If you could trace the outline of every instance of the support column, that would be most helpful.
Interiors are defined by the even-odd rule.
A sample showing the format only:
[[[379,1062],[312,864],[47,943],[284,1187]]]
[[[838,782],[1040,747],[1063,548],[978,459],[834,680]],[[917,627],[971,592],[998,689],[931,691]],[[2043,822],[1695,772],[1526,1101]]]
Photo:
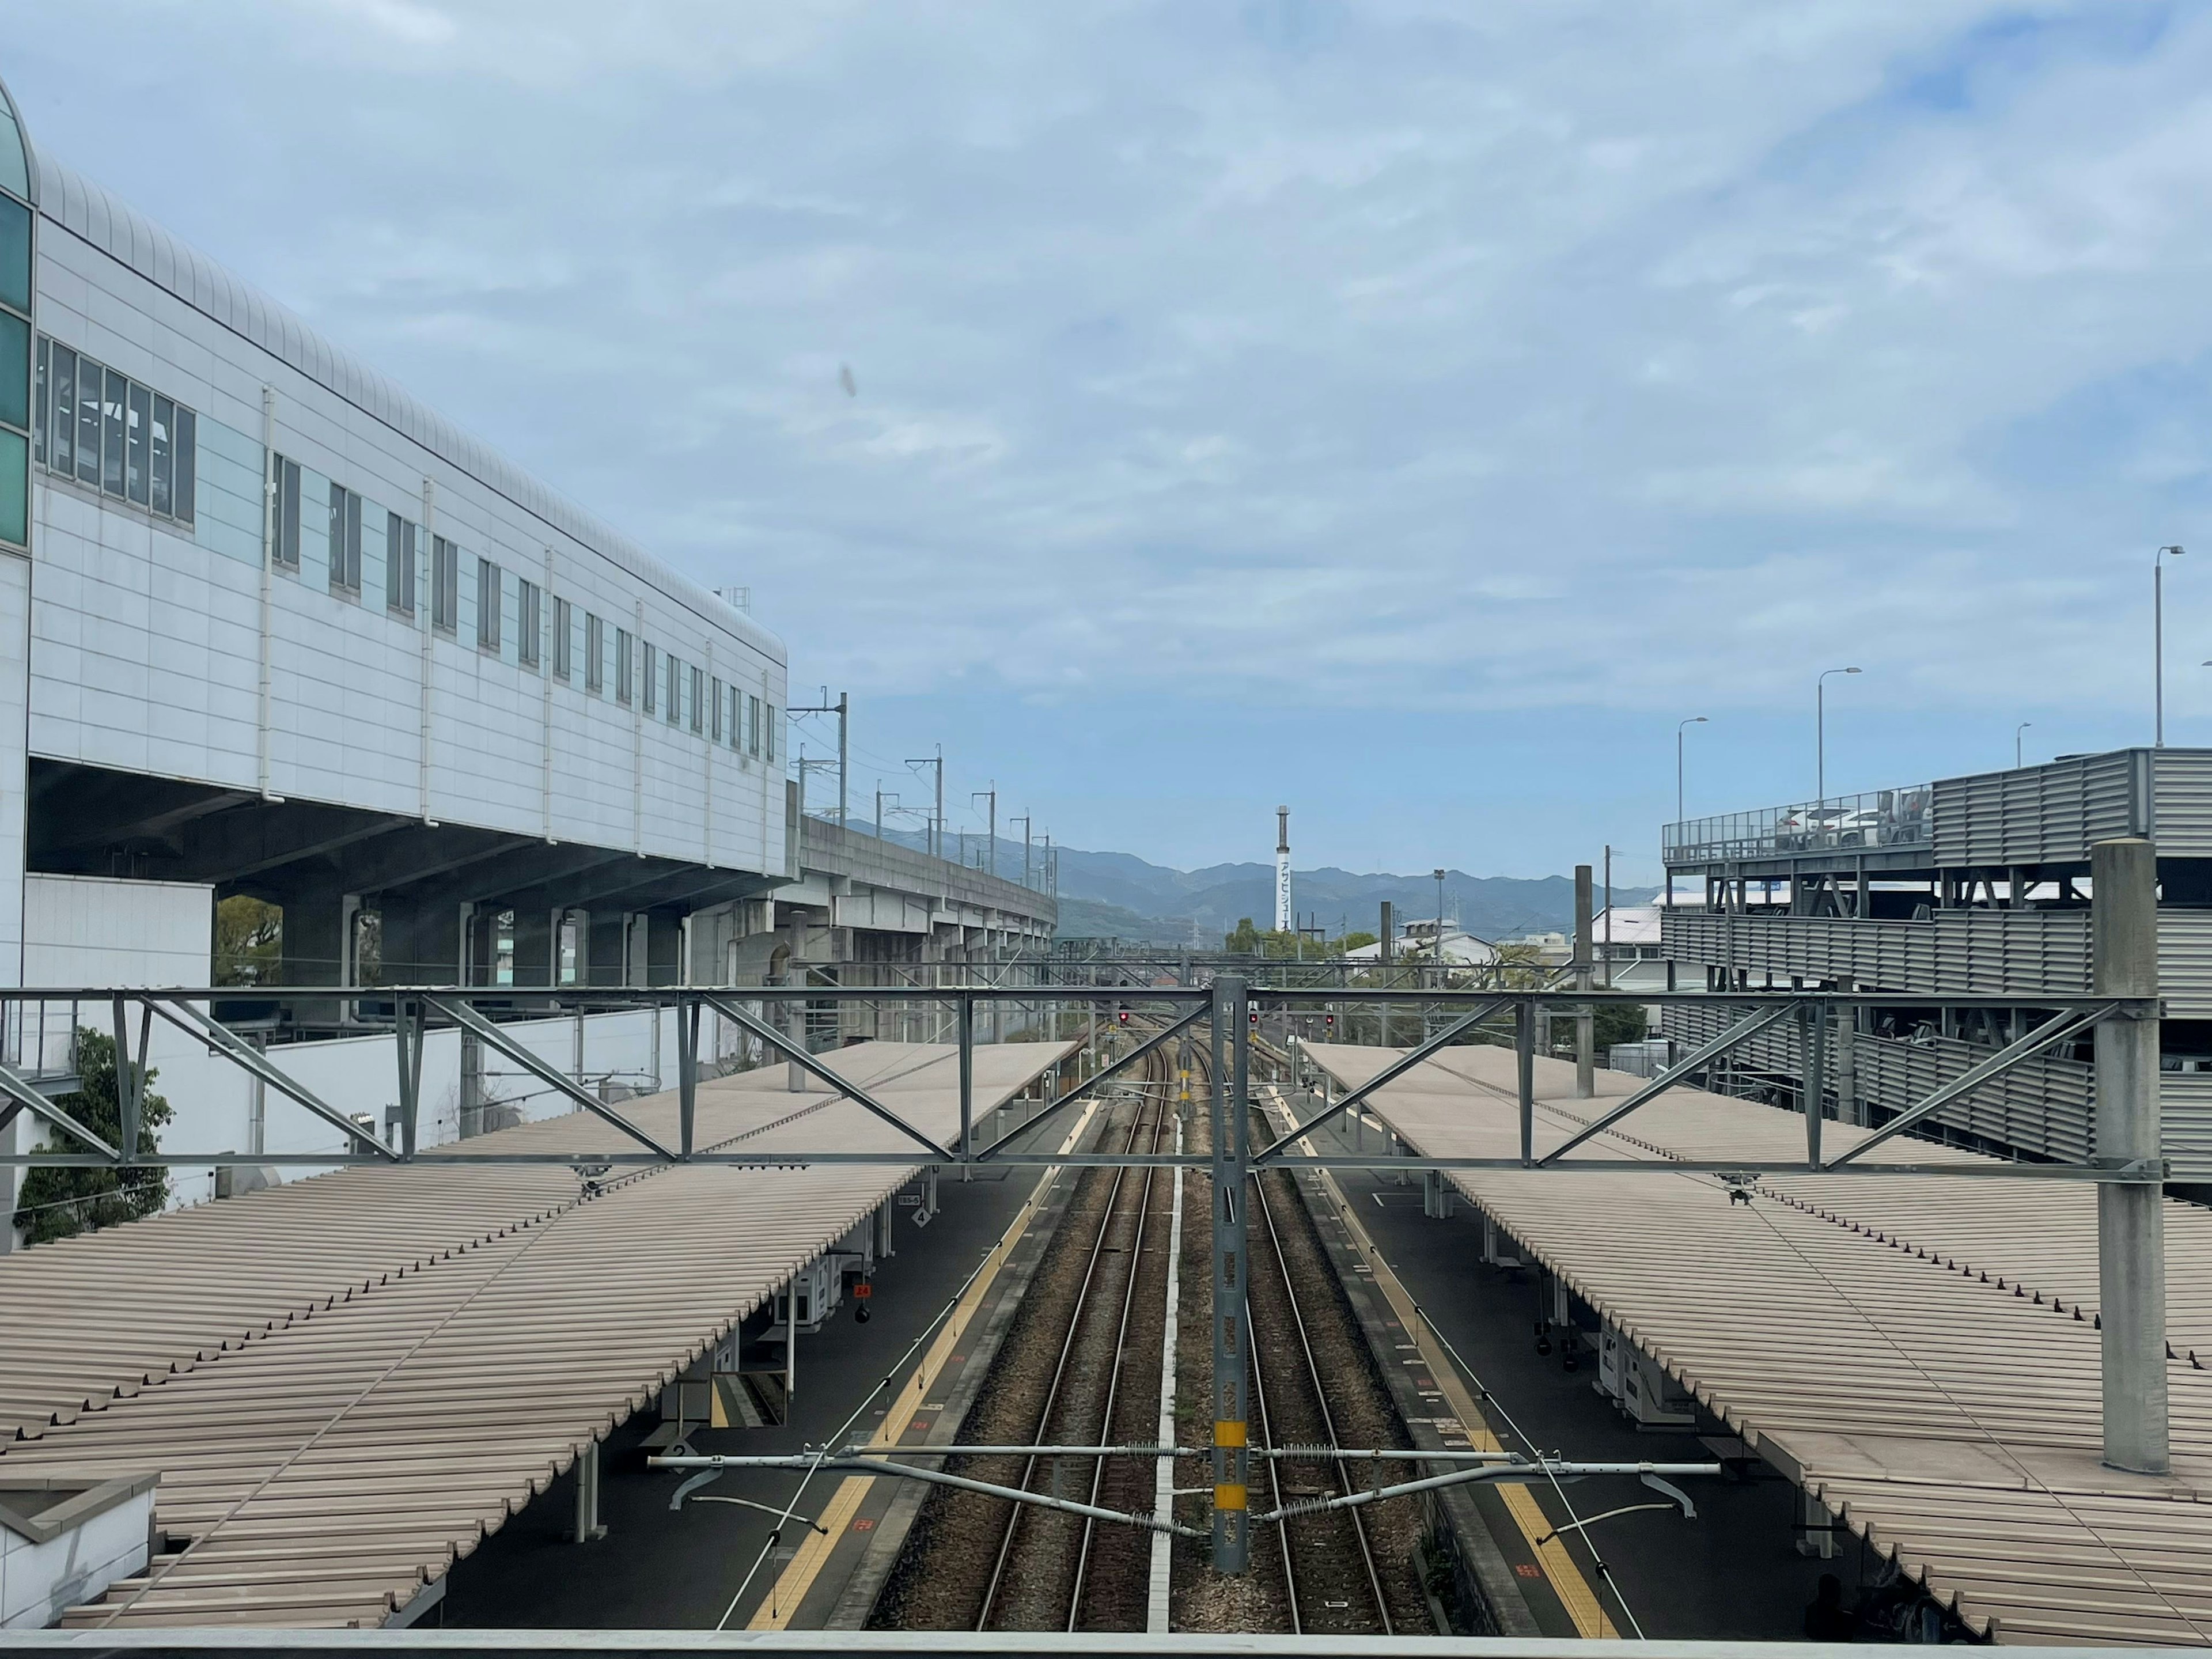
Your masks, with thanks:
[[[1215,1064],[1212,1096],[1213,1199],[1213,1336],[1212,1565],[1224,1574],[1243,1574],[1249,1565],[1246,1212],[1249,1151],[1244,1105],[1249,1084],[1247,983],[1238,976],[1225,976],[1215,981],[1212,1012]]]
[[[599,1520],[600,1472],[599,1444],[595,1439],[578,1455],[575,1466],[576,1480],[574,1519],[570,1535],[571,1543],[588,1543],[605,1539],[608,1528]]]
[[[2160,1475],[2170,1471],[2162,1182],[2155,1178],[2098,1184],[2104,1462],[2115,1468]],[[2157,877],[2154,846],[2146,838],[2102,841],[2092,847],[2094,990],[2103,996],[2155,997],[2157,994]],[[2154,1018],[2106,1019],[2095,1027],[2096,1102],[2095,1161],[2103,1167],[2159,1166],[2161,1152],[2160,1112],[2160,1021]]]
[[[1592,909],[1593,896],[1592,866],[1585,864],[1575,866],[1575,894],[1574,977],[1577,989],[1588,992],[1592,987],[1593,969]],[[1576,1049],[1576,1098],[1587,1100],[1594,1097],[1594,1062],[1595,1030],[1594,1010],[1588,1005],[1578,1006],[1575,1017]]]
[[[1863,1123],[1857,1092],[1856,1069],[1856,1041],[1858,1016],[1856,1008],[1839,1006],[1833,1012],[1832,1076],[1839,1122],[1857,1126]],[[1844,975],[1836,981],[1838,990],[1856,989],[1854,979]]]

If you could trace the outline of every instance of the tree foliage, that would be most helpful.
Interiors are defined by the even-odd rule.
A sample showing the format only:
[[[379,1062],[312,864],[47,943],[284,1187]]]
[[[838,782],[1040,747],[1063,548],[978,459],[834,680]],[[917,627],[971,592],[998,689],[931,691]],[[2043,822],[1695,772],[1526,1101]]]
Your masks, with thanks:
[[[246,895],[234,895],[220,901],[216,907],[213,982],[217,985],[265,985],[277,982],[281,965],[283,913],[279,907]]]
[[[167,1201],[169,1185],[166,1172],[155,1166],[123,1171],[94,1168],[40,1168],[31,1170],[24,1182],[14,1221],[34,1244],[158,1212]],[[114,1042],[108,1035],[86,1027],[77,1032],[79,1091],[57,1099],[57,1106],[112,1146],[119,1144],[122,1130]],[[151,1090],[157,1071],[145,1071],[137,1151],[143,1154],[159,1151],[157,1131],[170,1121],[173,1111],[164,1098]],[[51,1128],[43,1150],[69,1152],[86,1151],[83,1143]]]

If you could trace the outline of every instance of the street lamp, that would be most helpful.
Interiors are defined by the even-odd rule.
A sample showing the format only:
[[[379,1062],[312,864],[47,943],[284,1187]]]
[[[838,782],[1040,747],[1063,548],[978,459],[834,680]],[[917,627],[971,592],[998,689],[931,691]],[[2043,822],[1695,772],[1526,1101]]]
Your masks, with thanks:
[[[2159,547],[2154,559],[2154,746],[2163,748],[2162,564],[2166,556],[2182,556],[2185,550],[2177,544]]]
[[[2022,741],[2022,733],[2032,726],[2033,722],[2022,721],[2015,728],[2015,769],[2018,769],[2024,766],[2024,753]]]
[[[1816,805],[1825,799],[1825,679],[1835,674],[1856,675],[1863,672],[1857,665],[1822,671],[1816,681]]]
[[[1687,725],[1708,723],[1707,717],[1698,716],[1686,719],[1678,723],[1677,811],[1677,825],[1685,821],[1684,801],[1684,741]]]
[[[1443,936],[1444,898],[1443,884],[1447,872],[1445,869],[1440,867],[1433,870],[1432,873],[1438,887],[1437,915],[1434,945],[1436,957],[1440,964],[1443,960],[1442,947]]]

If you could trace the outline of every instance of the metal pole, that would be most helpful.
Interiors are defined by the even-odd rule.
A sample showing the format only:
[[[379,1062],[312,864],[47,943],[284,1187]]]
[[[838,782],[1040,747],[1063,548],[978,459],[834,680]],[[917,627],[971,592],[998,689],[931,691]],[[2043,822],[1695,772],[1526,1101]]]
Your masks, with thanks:
[[[2096,1079],[2095,1162],[2109,1168],[2148,1165],[2150,1178],[2099,1183],[2098,1193],[2104,1462],[2115,1468],[2161,1475],[2171,1469],[2168,1418],[2160,1109],[2160,1021],[2153,1018],[2107,1018],[2094,1026]],[[2092,847],[2094,988],[2100,995],[2154,998],[2157,995],[2156,849],[2147,838],[2101,841]]]
[[[1826,1006],[1806,1005],[1799,1009],[1802,1095],[1805,1117],[1808,1165],[1817,1170],[1820,1164],[1824,1097],[1826,1090],[1826,1040],[1829,1015]]]
[[[119,1116],[118,1146],[121,1164],[127,1167],[135,1164],[139,1151],[143,1072],[135,1073],[131,1062],[126,1001],[119,993],[112,998],[117,1096]],[[362,1150],[349,1145],[347,1151]]]
[[[841,830],[849,830],[848,803],[849,756],[848,729],[849,693],[841,691],[836,708],[839,720],[839,741],[838,761],[840,779],[838,821]]]
[[[1605,952],[1603,975],[1603,987],[1610,991],[1613,983],[1613,898],[1611,878],[1611,848],[1608,843],[1603,848],[1603,913],[1605,920],[1604,935]]]
[[[419,1004],[412,999],[398,999],[395,1007],[395,1031],[399,1090],[401,1149],[403,1156],[411,1158],[416,1154],[418,1127],[422,1015]]]
[[[1535,1044],[1536,1007],[1533,998],[1524,997],[1516,1006],[1516,1084],[1522,1161],[1525,1165],[1533,1164],[1534,1064]]]
[[[679,1146],[681,1155],[688,1158],[695,1150],[698,1038],[702,1006],[696,1000],[685,999],[678,1006],[679,1122]]]
[[[1574,975],[1577,988],[1586,992],[1592,988],[1592,932],[1593,873],[1591,866],[1583,863],[1575,868],[1575,908]],[[1595,1027],[1594,1009],[1589,1005],[1580,1005],[1575,1013],[1577,1065],[1576,1098],[1587,1099],[1594,1097],[1594,1061]]]
[[[2154,557],[2154,746],[2163,748],[2162,592],[2162,557],[2165,550],[2162,547]]]
[[[1215,981],[1212,1012],[1216,1063],[1212,1096],[1213,1195],[1213,1417],[1212,1551],[1215,1571],[1242,1575],[1249,1565],[1249,1510],[1248,1365],[1246,1311],[1246,1215],[1249,1145],[1244,1105],[1249,1082],[1249,1002],[1246,981],[1231,975]],[[1224,1035],[1231,1052],[1229,1066],[1221,1064]]]
[[[972,1122],[974,1091],[975,1006],[973,996],[963,993],[958,1000],[959,1147],[963,1182],[973,1179],[971,1164],[973,1154]]]

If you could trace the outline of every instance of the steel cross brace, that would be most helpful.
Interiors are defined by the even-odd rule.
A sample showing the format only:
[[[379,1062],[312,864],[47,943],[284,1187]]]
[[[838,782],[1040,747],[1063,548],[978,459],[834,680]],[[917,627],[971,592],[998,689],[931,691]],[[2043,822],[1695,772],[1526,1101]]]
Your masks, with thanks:
[[[837,1093],[849,1098],[926,1149],[933,1163],[945,1161],[945,1148],[879,1103],[866,1091],[820,1063],[804,1046],[719,996],[702,992],[699,1001],[755,1035]]]
[[[1143,1042],[1122,1058],[1084,1081],[1073,1085],[1044,1110],[974,1155],[973,1162],[990,1161],[1012,1140],[1031,1133],[1038,1125],[1133,1066],[1138,1060],[1164,1045],[1166,1042],[1212,1013],[1211,1004],[1201,1004]]]
[[[1620,1105],[1583,1127],[1554,1149],[1537,1159],[1535,1168],[1548,1166],[1577,1146],[1614,1125],[1715,1057],[1778,1022],[1799,1006],[1793,1000],[1758,1011],[1698,1047],[1677,1063],[1630,1094]]]
[[[1252,1158],[1255,1167],[1273,1162],[1294,1142],[1358,1104],[1510,1003],[1510,998],[1501,997],[1482,1004],[1468,1015],[1424,1042],[1364,1085],[1350,1091],[1311,1120],[1294,1128]]]
[[[1931,1115],[2039,1052],[2082,1030],[2114,1012],[2114,1006],[2075,1009],[2057,1013],[2040,1026],[1975,1066],[1871,1133],[1869,1137],[1820,1167],[1832,1170],[1853,1161],[1884,1141],[1918,1124]]]
[[[457,1024],[586,1109],[594,1113],[669,1162],[678,1162],[678,1155],[593,1095],[513,1039],[469,1005],[439,995],[428,995],[424,1001],[450,1016]]]
[[[0,1093],[9,1103],[0,1113],[0,1127],[4,1127],[18,1111],[27,1109],[44,1121],[94,1148],[106,1164],[119,1165],[125,1162],[122,1153],[42,1096],[31,1083],[11,1066],[0,1062]],[[11,1162],[23,1161],[20,1157]]]
[[[148,1008],[182,1030],[219,1051],[247,1073],[341,1131],[353,1142],[363,1143],[385,1161],[399,1162],[398,1155],[359,1125],[268,1061],[265,1056],[190,1000],[173,1002],[150,994],[144,999]],[[468,1018],[481,1018],[470,1010]]]

